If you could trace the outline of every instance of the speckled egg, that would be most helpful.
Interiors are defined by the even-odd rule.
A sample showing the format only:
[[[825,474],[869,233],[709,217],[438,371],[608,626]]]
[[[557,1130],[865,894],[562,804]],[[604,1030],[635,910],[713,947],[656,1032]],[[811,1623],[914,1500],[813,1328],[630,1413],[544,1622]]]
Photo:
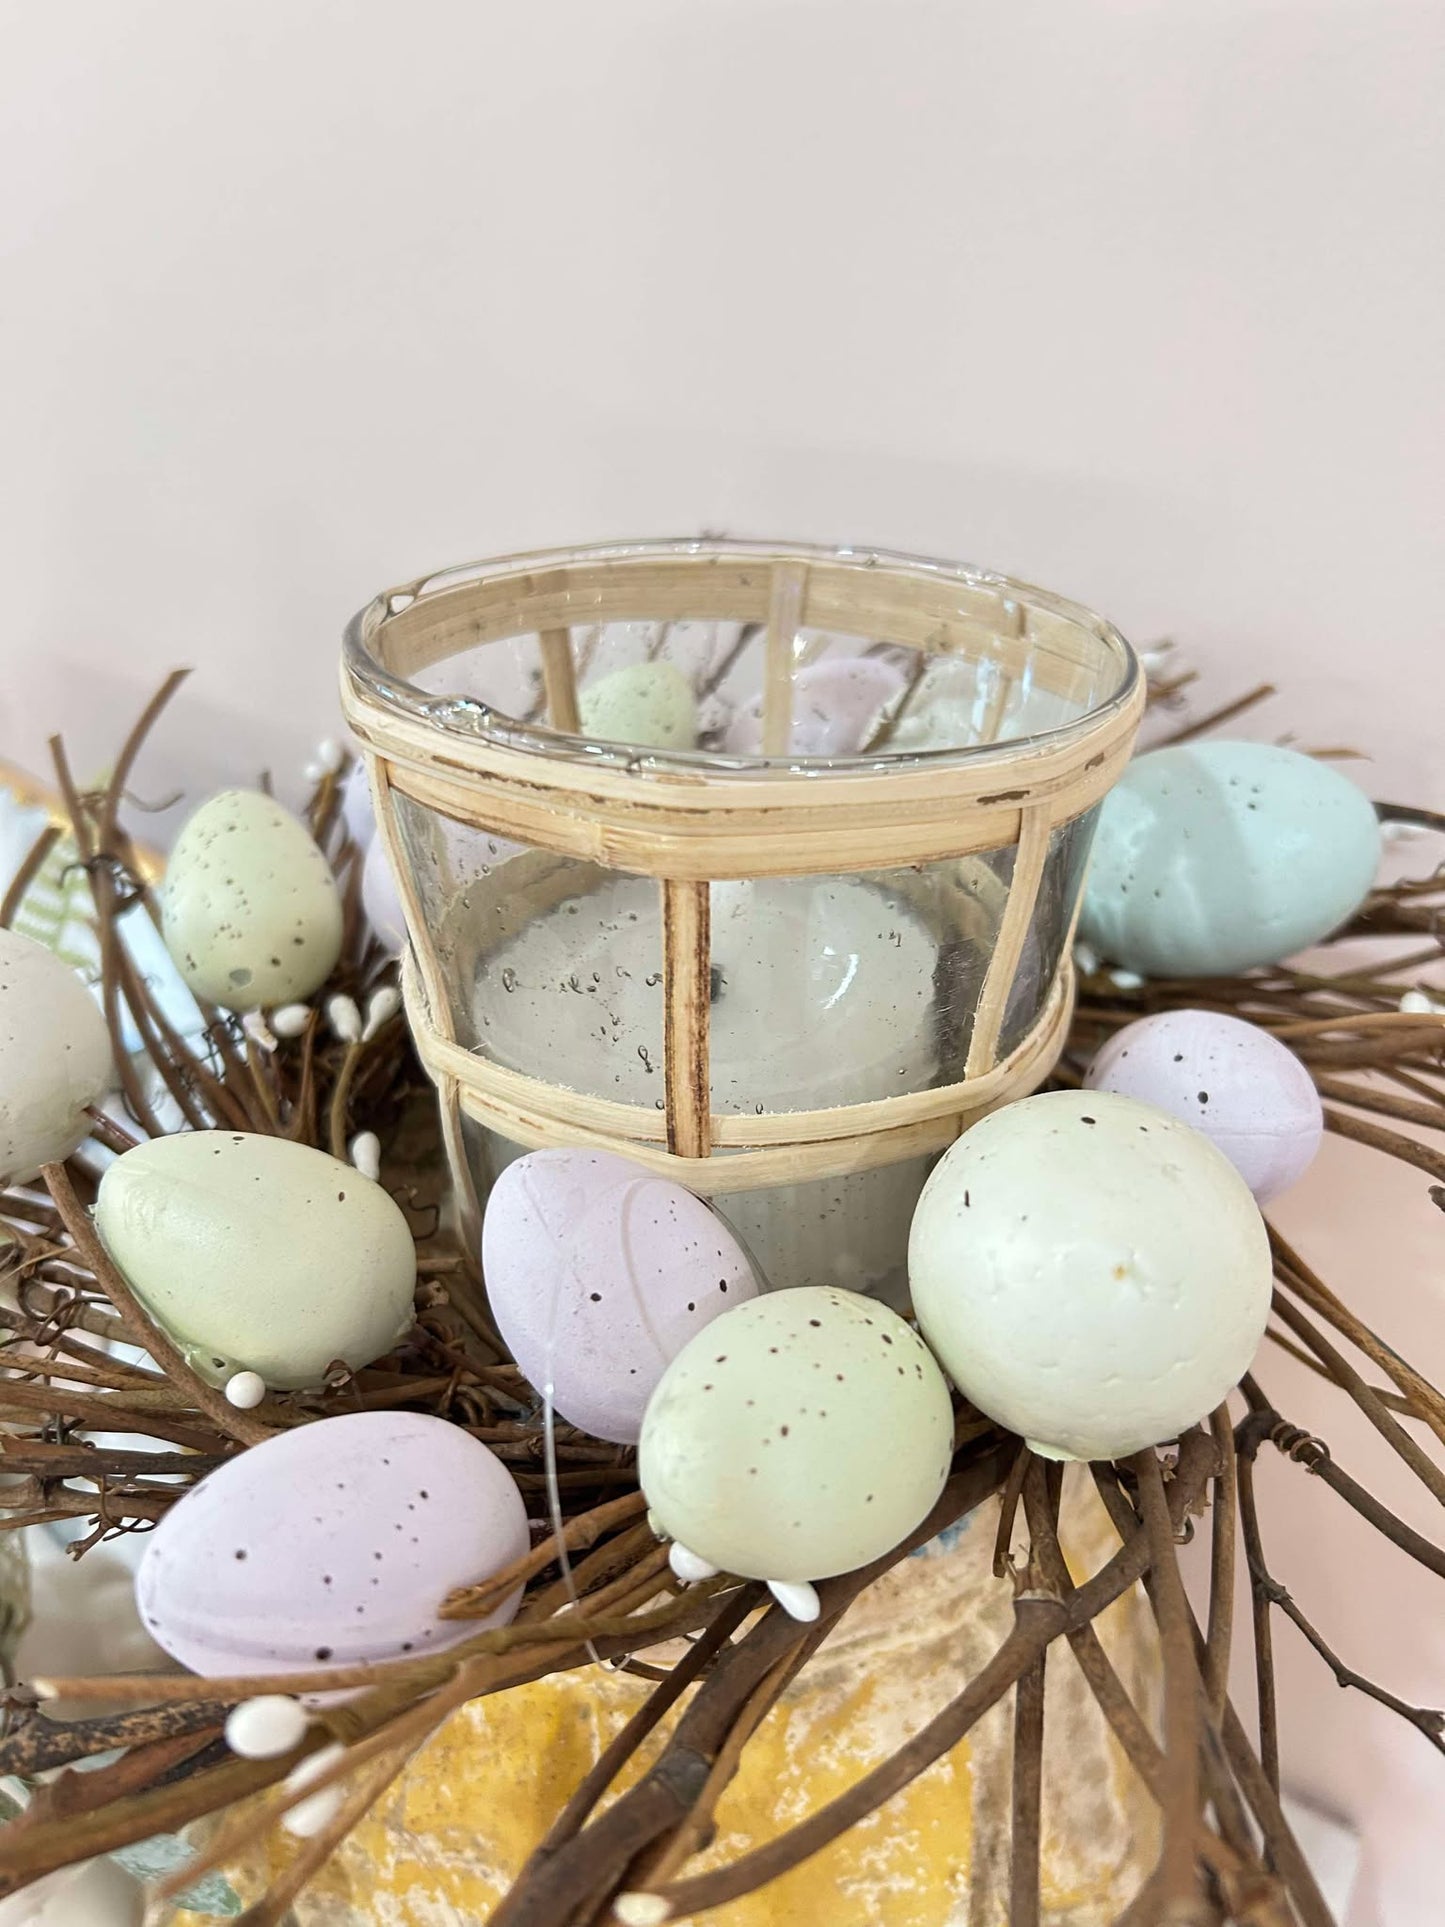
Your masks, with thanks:
[[[152,1315],[186,1351],[197,1371],[217,1386],[244,1370],[255,1371],[273,1389],[316,1387],[336,1360],[356,1370],[390,1350],[410,1330],[416,1265],[414,1243],[401,1210],[381,1186],[322,1151],[278,1137],[213,1130],[158,1138],[128,1151],[108,1168],[99,1186],[95,1224],[107,1250]]]
[[[64,1161],[91,1132],[85,1107],[96,1104],[112,1082],[113,1064],[109,1033],[98,1006],[71,967],[37,942],[0,927],[0,1185],[32,1178],[43,1163]]]
[[[1315,1159],[1325,1126],[1319,1093],[1303,1064],[1283,1043],[1256,1026],[1220,1012],[1186,1009],[1149,1016],[1123,1028],[1098,1052],[1086,1075],[1086,1086],[1147,1102],[1194,1126],[1230,1159],[1260,1203],[1296,1182]]]
[[[1371,801],[1345,777],[1317,759],[1274,745],[1213,740],[1154,751],[1135,760],[1105,800],[1098,825],[1080,930],[1088,942],[1119,965],[1153,976],[1220,976],[1279,961],[1325,937],[1352,916],[1370,890],[1380,856],[1380,829]]]
[[[794,675],[789,753],[805,757],[849,756],[863,749],[880,725],[888,705],[900,695],[906,685],[905,673],[892,663],[876,657],[827,658],[800,668]],[[758,698],[729,724],[724,736],[723,748],[734,754],[755,755],[762,753],[762,697]]]
[[[973,1126],[939,1162],[923,1191],[910,1229],[909,1270],[914,1306],[925,1337],[965,1397],[1047,1457],[1111,1460],[1177,1436],[1216,1407],[1248,1368],[1263,1333],[1271,1297],[1271,1262],[1266,1229],[1247,1186],[1229,1161],[1197,1131],[1153,1107],[1099,1090],[1043,1094],[1009,1105]]]
[[[343,904],[326,858],[297,819],[260,791],[230,790],[213,797],[193,814],[179,835],[167,866],[162,895],[164,941],[191,991],[234,1011],[262,1008],[306,999],[326,980],[340,955]]]
[[[368,923],[380,943],[389,951],[398,954],[408,941],[405,917],[394,874],[382,839],[378,835],[367,849],[362,871],[362,900]]]
[[[673,663],[666,661],[641,662],[607,673],[580,690],[578,701],[581,734],[601,740],[665,749],[691,749],[695,743],[698,725],[696,701],[689,681]]]
[[[551,1383],[554,1408],[562,1418],[600,1438],[625,1443],[637,1441],[648,1399],[668,1365],[686,1343],[724,1311],[755,1295],[759,1286],[747,1253],[714,1212],[694,1194],[625,1157],[562,1147],[529,1153],[506,1166],[489,1196],[483,1231],[483,1269],[496,1325],[528,1379],[541,1392]]]
[[[281,1433],[220,1466],[180,1499],[149,1537],[136,1579],[137,1603],[144,1626],[168,1654],[195,1672],[215,1677],[369,1662],[438,1650],[514,1616],[521,1588],[485,1620],[442,1621],[436,1610],[451,1589],[483,1580],[525,1555],[529,1541],[524,1503],[512,1476],[487,1448],[457,1426],[430,1416],[386,1410],[324,1419]]]
[[[801,1287],[765,1296],[729,1312],[688,1343],[666,1371],[647,1408],[639,1449],[639,1477],[649,1503],[665,1532],[720,1569],[766,1580],[811,1581],[854,1569],[887,1552],[920,1523],[939,1496],[952,1459],[951,1397],[934,1358],[907,1322],[878,1301],[831,1287]]]

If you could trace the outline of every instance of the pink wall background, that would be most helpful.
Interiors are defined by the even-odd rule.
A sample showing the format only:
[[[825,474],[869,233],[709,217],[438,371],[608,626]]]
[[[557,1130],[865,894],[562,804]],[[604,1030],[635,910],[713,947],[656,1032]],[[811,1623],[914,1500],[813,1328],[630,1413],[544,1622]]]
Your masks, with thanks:
[[[284,788],[333,721],[334,650],[343,619],[379,586],[446,562],[529,544],[702,528],[874,541],[997,565],[1095,604],[1141,643],[1173,633],[1219,699],[1266,675],[1288,693],[1251,728],[1366,748],[1371,790],[1445,805],[1442,511],[1445,14],[1433,0],[947,0],[552,0],[545,7],[417,0],[405,7],[75,0],[10,12],[0,73],[0,353],[8,380],[0,445],[1,751],[38,770],[57,722],[92,769],[168,667],[199,670],[140,775],[144,795],[277,771]],[[1342,1693],[1281,1626],[1292,1780],[1364,1826],[1368,1884],[1350,1927],[1438,1920],[1436,1827],[1445,1766],[1419,1736]],[[1311,1257],[1421,1366],[1445,1378],[1441,1220],[1418,1183],[1354,1147],[1334,1147],[1280,1216]],[[1375,1547],[1303,1473],[1264,1464],[1278,1568],[1349,1657],[1425,1703],[1445,1700],[1439,1589]],[[1384,1455],[1287,1361],[1268,1367],[1281,1402],[1381,1493],[1403,1491]]]

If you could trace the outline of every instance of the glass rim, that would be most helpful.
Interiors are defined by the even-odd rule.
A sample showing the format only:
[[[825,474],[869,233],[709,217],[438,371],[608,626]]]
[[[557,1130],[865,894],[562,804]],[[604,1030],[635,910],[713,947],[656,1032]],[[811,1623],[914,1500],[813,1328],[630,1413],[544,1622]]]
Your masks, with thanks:
[[[514,552],[472,563],[452,565],[379,593],[350,619],[343,632],[343,670],[370,700],[399,720],[423,724],[454,738],[579,766],[645,776],[709,776],[727,779],[881,775],[905,771],[950,770],[1063,747],[1092,735],[1134,701],[1142,673],[1136,652],[1116,627],[1086,606],[1008,575],[959,563],[875,547],[704,536],[615,541]],[[777,563],[793,561],[888,571],[992,592],[1068,623],[1093,640],[1118,669],[1112,688],[1074,718],[1049,728],[973,744],[828,756],[744,755],[717,750],[644,748],[556,730],[546,722],[517,718],[476,698],[428,691],[387,667],[372,650],[370,638],[378,628],[426,599],[473,583],[592,563],[713,556]],[[937,652],[939,659],[971,660],[960,652]]]

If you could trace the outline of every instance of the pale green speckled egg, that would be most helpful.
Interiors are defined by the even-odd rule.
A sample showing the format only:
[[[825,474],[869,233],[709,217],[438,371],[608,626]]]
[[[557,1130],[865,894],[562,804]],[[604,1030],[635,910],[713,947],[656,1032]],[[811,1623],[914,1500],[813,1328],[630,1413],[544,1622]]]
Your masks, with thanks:
[[[325,982],[338,960],[342,937],[342,901],[327,860],[300,822],[277,802],[258,791],[230,790],[211,798],[190,817],[178,837],[167,866],[162,897],[165,944],[193,993],[232,1010],[262,1009],[307,998]]]
[[[904,1320],[874,1299],[829,1287],[800,1287],[757,1298],[723,1314],[687,1343],[660,1380],[645,1413],[639,1448],[639,1478],[650,1506],[665,1532],[723,1571],[766,1580],[811,1581],[858,1568],[890,1550],[923,1520],[939,1496],[951,1462],[953,1421],[949,1391],[933,1355]]]
[[[273,1136],[214,1130],[163,1137],[129,1150],[107,1169],[99,1187],[95,1225],[108,1252],[137,1295],[209,1382],[221,1384],[241,1369],[255,1371],[273,1389],[316,1387],[336,1360],[356,1370],[390,1350],[410,1329],[416,1268],[414,1243],[402,1212],[383,1187],[322,1151]]]
[[[1372,803],[1354,784],[1326,764],[1287,748],[1249,742],[1210,741],[1154,751],[1133,761],[1102,807],[1079,932],[1114,962],[1150,976],[1221,976],[1280,961],[1329,935],[1352,915],[1370,890],[1380,854],[1380,829]]]
[[[666,661],[636,663],[605,675],[579,692],[579,715],[582,734],[601,740],[665,749],[692,749],[698,726],[697,707],[690,683],[675,665]]]

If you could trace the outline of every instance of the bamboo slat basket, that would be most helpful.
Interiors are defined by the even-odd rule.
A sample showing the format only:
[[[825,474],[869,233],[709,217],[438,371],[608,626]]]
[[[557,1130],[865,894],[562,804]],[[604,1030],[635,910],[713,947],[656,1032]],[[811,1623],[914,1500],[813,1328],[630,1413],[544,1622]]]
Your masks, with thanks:
[[[575,1143],[627,1155],[723,1203],[775,1283],[820,1282],[819,1263],[836,1283],[888,1290],[928,1163],[970,1120],[1037,1087],[1058,1058],[1073,1003],[1070,942],[1096,808],[1129,756],[1145,693],[1132,651],[1111,626],[1079,607],[996,575],[884,553],[703,540],[647,543],[515,556],[425,578],[381,594],[349,626],[342,670],[343,706],[362,746],[412,940],[403,975],[412,1033],[439,1091],[463,1215],[475,1222],[478,1191],[517,1149]],[[700,714],[697,735],[682,748],[647,748],[583,734],[591,693],[616,668],[646,663],[687,683]],[[898,694],[849,754],[802,754],[793,724],[811,666],[877,657],[895,670]],[[753,705],[760,751],[729,751],[723,721]]]

